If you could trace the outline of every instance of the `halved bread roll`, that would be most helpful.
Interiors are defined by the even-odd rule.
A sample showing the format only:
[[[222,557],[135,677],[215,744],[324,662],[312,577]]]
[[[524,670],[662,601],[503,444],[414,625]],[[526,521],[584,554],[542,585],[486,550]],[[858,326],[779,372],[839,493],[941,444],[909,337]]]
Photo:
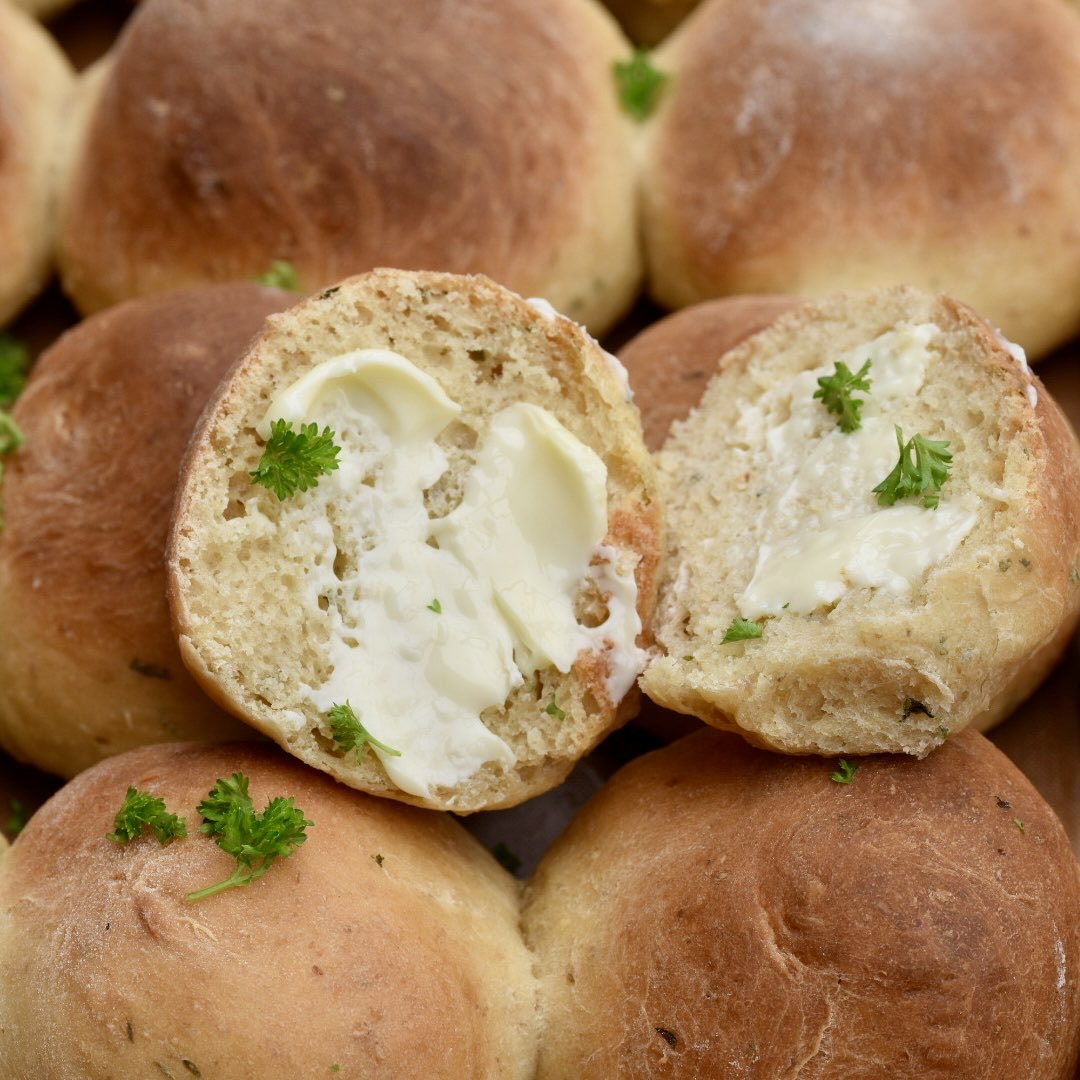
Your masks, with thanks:
[[[669,536],[654,633],[664,652],[644,673],[641,687],[657,703],[742,733],[754,743],[793,753],[862,753],[900,751],[921,756],[970,723],[984,728],[1002,717],[1037,684],[1060,653],[1080,614],[1080,456],[1075,435],[1053,401],[1023,363],[1023,355],[962,304],[903,288],[842,296],[800,307],[728,354],[695,413],[674,426],[658,461]],[[938,493],[933,485],[885,506],[902,433],[909,472],[917,472],[912,437],[947,442],[952,465]],[[868,360],[869,388],[853,390],[862,417],[860,429],[845,433],[823,399],[819,380],[832,378],[840,361],[856,376]]]
[[[482,1077],[528,1080],[536,1066],[535,981],[518,926],[518,890],[512,878],[453,819],[352,792],[268,746],[175,744],[137,749],[84,772],[42,808],[0,862],[0,1079],[5,1080],[145,1080],[148,1076],[259,1080],[271,1077]],[[269,799],[290,799],[310,824],[303,844],[253,882],[192,903],[186,896],[229,877],[238,863],[200,831],[198,805],[218,783],[238,772],[249,778],[254,811],[261,814]],[[149,831],[123,845],[107,839],[129,786],[151,794],[186,821],[187,836],[162,846]]]
[[[173,611],[185,662],[211,695],[300,758],[353,786],[419,804],[465,812],[510,805],[552,786],[633,706],[633,687],[652,606],[660,544],[652,465],[618,365],[576,324],[478,277],[382,270],[347,281],[269,321],[267,330],[225,384],[193,441],[176,509],[170,556]],[[252,481],[276,428],[288,423],[312,437],[331,432],[340,465],[284,499]],[[357,720],[378,742],[351,746]]]

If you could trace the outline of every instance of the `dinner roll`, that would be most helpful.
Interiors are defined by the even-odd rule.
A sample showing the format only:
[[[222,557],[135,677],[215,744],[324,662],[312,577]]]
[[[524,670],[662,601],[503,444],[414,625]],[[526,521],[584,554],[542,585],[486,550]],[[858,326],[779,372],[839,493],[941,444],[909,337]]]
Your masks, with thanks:
[[[857,1078],[1070,1080],[1080,1052],[1080,871],[1059,821],[1024,776],[980,734],[964,732],[923,762],[895,757],[865,759],[847,784],[836,762],[763,753],[719,732],[704,731],[627,765],[578,817],[540,865],[526,896],[523,926],[539,967],[541,1030],[539,1080],[733,1077],[814,1080]]]
[[[150,1076],[256,1080],[279,1076],[523,1080],[532,1076],[535,1062],[535,982],[517,924],[519,895],[511,877],[453,819],[352,792],[269,747],[182,745],[146,747],[112,759],[81,775],[40,810],[0,863],[0,1076],[5,1080],[143,1080]],[[229,877],[238,863],[199,829],[199,804],[217,783],[239,772],[249,778],[254,811],[261,814],[271,798],[290,798],[311,824],[305,843],[253,882],[190,903],[185,896]],[[186,821],[187,836],[162,846],[149,831],[122,846],[107,838],[129,786],[154,794]]]
[[[1080,235],[1072,225],[1080,216],[1080,18],[1072,5],[1055,0],[890,0],[854,6],[844,0],[791,0],[770,4],[712,0],[696,10],[655,54],[655,65],[670,76],[649,132],[644,183],[646,244],[653,294],[672,307],[731,293],[784,292],[817,297],[839,290],[905,282],[949,293],[970,304],[1036,358],[1080,331]]]
[[[7,323],[42,290],[51,273],[56,227],[56,147],[73,80],[69,63],[51,36],[31,17],[4,0],[0,4],[0,218],[0,248],[5,254],[0,266],[0,326]]]
[[[1005,716],[1037,684],[1060,654],[1080,614],[1080,449],[1072,429],[1017,350],[966,307],[948,298],[896,288],[840,296],[798,307],[727,354],[695,413],[674,426],[657,462],[667,515],[667,553],[654,629],[664,655],[652,660],[642,679],[643,690],[661,705],[743,733],[755,743],[792,753],[861,753],[900,751],[921,756],[969,723],[984,728]],[[841,365],[864,385],[849,390],[858,430],[844,431],[845,414],[828,408]]]
[[[66,334],[40,358],[12,415],[25,435],[24,446],[5,460],[0,486],[4,517],[0,542],[0,746],[19,759],[68,777],[103,757],[146,743],[185,739],[236,738],[249,731],[212,703],[193,683],[179,657],[166,600],[164,549],[179,466],[196,418],[216,385],[269,313],[295,299],[281,291],[240,284],[201,287],[131,302],[91,318]]]
[[[725,353],[748,337],[772,323],[776,317],[795,307],[799,301],[793,297],[763,295],[727,297],[694,305],[659,320],[636,335],[619,350],[618,355],[627,370],[630,383],[641,411],[645,441],[650,450],[660,450],[674,421],[684,419],[698,403],[705,388]]]
[[[291,260],[308,291],[378,265],[486,273],[527,295],[541,295],[598,333],[630,306],[640,278],[631,122],[619,109],[611,65],[630,51],[615,23],[594,0],[554,0],[539,6],[525,0],[342,4],[333,0],[225,0],[198,6],[182,0],[149,0],[137,9],[120,39],[77,154],[66,199],[60,258],[65,288],[82,310],[92,311],[127,297],[198,281],[253,277],[275,259]]]
[[[346,281],[274,318],[204,416],[187,460],[170,549],[171,595],[182,655],[195,677],[212,696],[301,759],[353,786],[423,805],[463,812],[513,804],[553,786],[636,703],[630,691],[643,660],[661,540],[652,466],[619,366],[577,324],[479,277],[383,270]],[[300,471],[302,453],[318,457],[321,430],[325,453],[338,448],[330,470],[281,492],[254,481],[277,460]],[[365,729],[378,741],[369,746],[347,735]]]

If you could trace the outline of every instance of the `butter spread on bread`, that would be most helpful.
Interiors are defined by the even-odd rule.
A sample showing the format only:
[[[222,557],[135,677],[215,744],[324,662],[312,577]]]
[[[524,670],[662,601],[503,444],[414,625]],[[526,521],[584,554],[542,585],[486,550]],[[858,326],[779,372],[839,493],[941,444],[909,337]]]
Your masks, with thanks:
[[[645,655],[634,643],[641,629],[633,574],[618,573],[600,547],[607,530],[606,468],[600,458],[544,409],[527,403],[510,404],[494,416],[464,483],[463,501],[446,517],[431,519],[424,505],[424,492],[447,470],[447,455],[434,439],[461,411],[433,377],[390,349],[361,349],[323,361],[274,398],[258,431],[266,439],[274,419],[329,424],[344,449],[334,483],[348,491],[361,529],[383,541],[365,552],[353,573],[364,581],[355,594],[343,589],[334,567],[333,535],[310,536],[312,550],[325,549],[326,558],[315,557],[306,585],[332,613],[333,630],[327,648],[332,672],[324,683],[305,690],[321,713],[348,699],[369,731],[400,753],[392,754],[373,746],[391,780],[404,791],[428,798],[432,785],[455,786],[489,761],[511,765],[515,757],[509,745],[479,720],[483,710],[501,705],[527,674],[551,665],[566,674],[580,651],[600,648],[607,637],[623,657],[608,679],[612,698],[621,699],[644,664]],[[573,604],[584,579],[604,573],[608,618],[595,627],[578,625]]]

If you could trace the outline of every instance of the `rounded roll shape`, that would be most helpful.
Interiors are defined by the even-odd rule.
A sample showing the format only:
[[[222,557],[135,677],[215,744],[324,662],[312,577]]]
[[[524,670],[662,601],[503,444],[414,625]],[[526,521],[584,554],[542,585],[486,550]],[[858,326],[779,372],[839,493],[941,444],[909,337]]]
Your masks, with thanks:
[[[92,311],[126,297],[199,281],[255,277],[277,259],[291,260],[306,291],[377,266],[485,273],[526,295],[540,295],[599,334],[630,305],[640,279],[631,124],[618,108],[611,65],[630,51],[613,20],[592,0],[484,2],[337,3],[332,0],[225,0],[209,5],[151,0],[136,11],[118,44],[74,162],[64,210],[61,263],[64,286],[81,310]]]
[[[240,1080],[324,1075],[522,1080],[531,1076],[535,1057],[534,978],[517,925],[518,893],[511,877],[452,819],[355,793],[269,747],[181,745],[148,747],[111,759],[78,777],[40,810],[0,862],[0,1078],[55,1080],[134,1080],[156,1074]],[[251,883],[190,903],[185,895],[230,876],[236,861],[199,831],[197,806],[215,784],[237,772],[247,775],[256,812],[272,798],[289,796],[312,824],[303,845]],[[123,846],[106,839],[129,786],[153,793],[187,821],[187,836],[163,846],[148,832]]]
[[[1080,18],[1071,4],[1040,0],[1018,6],[1009,0],[887,0],[853,7],[842,0],[787,0],[769,4],[714,0],[698,9],[656,54],[656,62],[671,78],[650,132],[644,180],[646,246],[652,291],[660,302],[676,308],[724,294],[774,292],[821,296],[840,290],[905,283],[948,292],[977,309],[1036,358],[1080,331],[1080,237],[1071,225],[1080,215]]]
[[[22,448],[5,460],[0,485],[4,516],[0,549],[0,745],[15,757],[62,776],[71,776],[104,757],[149,742],[242,737],[246,730],[202,693],[183,667],[173,635],[166,597],[165,545],[181,460],[197,418],[214,389],[267,316],[295,298],[251,283],[202,287],[130,302],[94,317],[67,333],[39,359],[12,415],[26,437]]]
[[[542,1025],[538,1080],[729,1077],[873,1078],[981,1080],[991,1076],[1070,1080],[1080,1054],[1080,871],[1059,821],[1022,774],[982,736],[968,731],[922,762],[887,756],[862,760],[850,785],[829,779],[837,763],[763,753],[720,733],[704,731],[627,765],[583,811],[542,862],[527,891],[523,927],[538,960]]]
[[[52,271],[57,224],[58,149],[63,118],[73,86],[72,68],[54,40],[29,16],[7,3],[0,5],[0,209],[0,247],[5,253],[0,269],[0,326],[8,322],[43,289]]]

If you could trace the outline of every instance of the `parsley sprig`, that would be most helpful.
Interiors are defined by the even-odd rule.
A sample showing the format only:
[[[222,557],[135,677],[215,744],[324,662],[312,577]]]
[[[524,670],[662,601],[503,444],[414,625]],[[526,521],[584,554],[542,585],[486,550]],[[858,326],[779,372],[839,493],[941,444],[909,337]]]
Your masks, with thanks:
[[[287,291],[300,292],[300,285],[296,270],[292,263],[285,260],[278,259],[272,261],[268,270],[255,278],[256,283],[265,286],[281,289]]]
[[[861,428],[861,411],[865,400],[853,396],[855,391],[870,392],[871,380],[867,377],[871,366],[869,358],[857,373],[853,373],[843,361],[836,361],[833,375],[820,377],[817,380],[819,388],[812,397],[820,399],[828,410],[838,416],[838,425],[843,433],[851,433]]]
[[[343,705],[334,704],[328,714],[334,740],[345,751],[356,750],[358,758],[363,756],[365,746],[369,743],[391,756],[401,756],[401,752],[387,745],[371,735],[360,721],[350,703],[346,701]]]
[[[856,771],[859,763],[841,758],[837,764],[837,770],[830,774],[830,779],[839,784],[851,784],[854,780]]]
[[[306,829],[314,825],[294,803],[293,797],[276,797],[270,800],[261,814],[256,813],[249,792],[249,778],[237,771],[229,779],[219,779],[198,808],[203,820],[201,831],[212,837],[223,850],[235,857],[237,865],[233,873],[225,880],[187,895],[187,902],[196,902],[230,888],[244,886],[262,876],[277,859],[287,857],[306,841]]]
[[[624,109],[636,122],[644,121],[654,110],[669,76],[653,66],[647,49],[636,49],[630,61],[616,61],[613,66],[619,98]]]
[[[0,332],[0,409],[8,409],[20,395],[26,384],[27,373],[29,366],[29,350],[24,344],[6,332]]]
[[[25,436],[10,414],[0,409],[0,457],[13,453],[25,442]]]
[[[114,832],[106,834],[108,839],[119,844],[125,844],[139,837],[146,829],[150,829],[162,845],[174,839],[186,837],[187,833],[185,821],[177,815],[167,811],[164,799],[131,786],[127,790],[126,796],[114,820]]]
[[[253,482],[272,490],[281,502],[299,491],[305,491],[318,485],[318,477],[337,470],[340,448],[334,442],[334,432],[327,426],[319,434],[317,424],[301,425],[298,432],[292,431],[292,422],[284,419],[272,421],[271,434],[258,467],[250,474]]]
[[[898,424],[895,429],[899,453],[897,465],[883,481],[873,488],[881,505],[892,506],[901,498],[923,496],[923,505],[928,508],[936,508],[939,504],[939,494],[951,468],[952,458],[948,441],[928,439],[918,433],[905,443],[902,430]]]
[[[763,628],[759,623],[739,618],[735,618],[725,633],[721,643],[724,644],[741,641],[762,638]]]

